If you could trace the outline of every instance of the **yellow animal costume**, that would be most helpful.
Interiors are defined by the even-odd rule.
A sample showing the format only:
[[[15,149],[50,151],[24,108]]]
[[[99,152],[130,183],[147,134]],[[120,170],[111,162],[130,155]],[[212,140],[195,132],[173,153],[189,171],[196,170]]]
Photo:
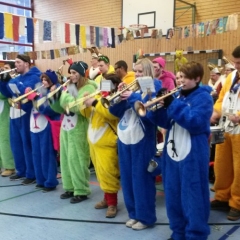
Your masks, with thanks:
[[[188,60],[184,57],[183,56],[183,50],[176,50],[176,58],[174,64],[175,62],[175,71],[178,72],[180,70],[181,66],[188,62]]]
[[[214,166],[214,170],[216,178],[214,186],[215,192],[215,199],[219,201],[225,202],[229,202],[229,206],[236,209],[240,210],[240,157],[240,124],[235,125],[231,122],[227,125],[225,123],[225,133],[224,135],[225,139],[224,143],[216,145],[215,161]],[[229,92],[237,72],[236,70],[229,74],[223,87],[220,93],[219,97],[214,106],[214,110],[218,112],[220,116],[229,110],[232,105],[233,98],[235,101],[233,114],[240,115],[240,105],[239,90],[232,94]],[[228,119],[224,122],[228,123]]]
[[[89,118],[88,136],[88,140],[90,149],[90,154],[93,164],[95,168],[97,178],[100,184],[100,187],[104,193],[104,200],[108,206],[117,206],[117,193],[120,188],[120,176],[118,163],[117,144],[117,130],[118,118],[109,113],[108,109],[104,108],[99,100],[95,106],[88,108],[80,112],[85,116]]]

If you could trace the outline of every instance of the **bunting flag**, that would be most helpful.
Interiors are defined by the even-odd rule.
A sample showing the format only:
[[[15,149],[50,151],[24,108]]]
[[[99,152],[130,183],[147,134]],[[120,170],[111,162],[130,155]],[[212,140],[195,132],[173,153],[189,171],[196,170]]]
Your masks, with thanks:
[[[12,17],[13,15],[9,13],[4,13],[4,22],[5,38],[7,38],[13,40],[13,24],[12,20],[13,22]]]
[[[51,38],[54,43],[58,42],[58,30],[57,32],[58,28],[58,25],[56,21],[53,21],[52,24],[52,33]]]
[[[44,20],[43,25],[43,41],[50,41],[52,40],[51,35],[52,37],[51,21],[48,21]]]
[[[81,44],[82,48],[87,48],[86,35],[86,31],[85,26],[80,26],[80,36]]]
[[[223,31],[226,32],[226,25],[228,20],[228,16],[224,16],[226,17],[223,17]]]
[[[99,46],[100,48],[104,46],[103,37],[103,28],[101,27],[99,27]]]
[[[60,50],[59,49],[55,49],[54,52],[55,58],[60,58]]]
[[[217,33],[218,34],[224,33],[223,32],[223,18],[219,18],[218,20]]]
[[[113,28],[111,28],[111,32],[112,42],[111,47],[114,48],[115,48],[116,44],[115,43],[115,29]]]
[[[19,20],[20,22],[19,16],[17,16],[13,15],[13,40],[17,42],[19,41]]]
[[[4,17],[3,13],[0,13],[0,39],[3,39],[4,37]]]
[[[96,29],[92,26],[90,26],[90,45],[95,45],[94,34],[94,29]]]
[[[67,23],[65,23],[65,43],[70,43],[70,25]]]
[[[50,57],[51,59],[55,59],[54,52],[54,50],[50,50]]]
[[[90,26],[87,26],[85,27],[86,31],[85,29],[86,33],[86,45],[87,47],[91,47],[90,34]]]
[[[47,59],[46,56],[46,51],[41,51],[41,55],[42,59]]]
[[[108,41],[107,42],[107,47],[110,47],[112,45],[112,41],[111,28],[107,28]]]
[[[60,43],[63,44],[65,43],[65,24],[60,22],[58,22],[58,34],[60,38]]]
[[[24,16],[20,16],[19,19],[19,35],[21,36],[25,36],[26,35],[25,28],[25,24],[26,18]]]
[[[28,43],[33,43],[34,32],[33,19],[31,18],[27,18],[27,39]]]
[[[76,45],[76,32],[75,29],[76,31],[75,25],[76,24],[70,24],[70,44],[75,45]]]
[[[95,34],[96,42],[95,43],[98,48],[100,47],[100,40],[99,31],[99,27],[95,27]]]
[[[39,43],[43,43],[44,28],[44,21],[39,19],[38,22],[38,41]]]
[[[108,47],[108,29],[107,28],[103,28],[103,45],[104,47]]]
[[[79,42],[80,38],[79,40],[80,32],[80,26],[81,25],[77,24],[76,23],[75,28],[76,41],[76,45],[80,46],[79,45]]]

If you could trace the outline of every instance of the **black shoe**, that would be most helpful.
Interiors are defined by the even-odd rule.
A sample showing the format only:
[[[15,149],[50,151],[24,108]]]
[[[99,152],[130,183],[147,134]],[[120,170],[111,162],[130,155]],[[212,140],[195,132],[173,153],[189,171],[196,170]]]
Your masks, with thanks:
[[[26,177],[21,177],[16,174],[11,176],[8,178],[12,181],[21,180],[25,178]]]
[[[44,187],[42,190],[42,192],[46,193],[47,192],[53,191],[57,188],[55,187]]]
[[[229,211],[230,209],[228,202],[225,202],[217,200],[213,200],[210,204],[212,210],[216,210]]]
[[[34,179],[30,179],[26,178],[22,183],[22,185],[28,185],[33,184],[37,181]]]
[[[240,210],[233,208],[231,208],[227,216],[227,219],[232,221],[236,221],[236,220],[240,219]]]
[[[70,201],[70,203],[78,203],[88,199],[88,197],[84,195],[77,195],[73,197],[72,197]]]
[[[66,199],[70,198],[74,196],[73,192],[66,191],[66,192],[60,195],[61,200],[62,199]]]
[[[36,189],[40,189],[44,188],[44,186],[39,184],[38,183],[35,187]]]

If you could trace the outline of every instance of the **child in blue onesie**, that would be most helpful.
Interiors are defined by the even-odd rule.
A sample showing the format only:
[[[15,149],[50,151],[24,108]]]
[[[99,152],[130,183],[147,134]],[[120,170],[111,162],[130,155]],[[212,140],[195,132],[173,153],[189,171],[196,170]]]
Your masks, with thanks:
[[[167,129],[166,139],[162,159],[162,172],[166,202],[167,213],[170,223],[170,227],[173,232],[171,238],[175,240],[206,240],[210,233],[210,229],[208,225],[208,219],[210,210],[209,199],[208,171],[209,167],[209,148],[208,139],[210,132],[210,119],[213,109],[212,97],[210,95],[211,89],[207,86],[198,87],[202,79],[204,72],[202,65],[195,62],[184,64],[180,69],[181,75],[182,89],[179,96],[172,101],[170,96],[159,102],[164,106],[155,112],[148,112],[148,117],[158,125]]]

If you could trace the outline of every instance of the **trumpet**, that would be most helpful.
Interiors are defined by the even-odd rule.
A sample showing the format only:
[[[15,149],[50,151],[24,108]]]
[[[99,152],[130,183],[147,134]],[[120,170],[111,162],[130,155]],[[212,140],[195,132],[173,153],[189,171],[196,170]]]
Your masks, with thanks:
[[[30,91],[29,92],[22,95],[18,97],[11,100],[12,104],[13,108],[14,107],[16,103],[22,101],[22,103],[25,103],[29,100],[24,99],[26,98],[31,94],[35,92],[41,88],[45,86],[43,85],[40,86]]]
[[[17,68],[12,68],[14,69],[11,69],[3,71],[0,72],[0,75],[14,71],[16,71]]]
[[[101,98],[101,102],[102,104],[105,108],[109,108],[112,105],[118,102],[119,102],[120,95],[125,91],[128,90],[134,91],[134,92],[139,90],[140,88],[140,86],[137,79],[136,80],[129,84],[125,86],[122,90],[118,91],[115,93],[105,98]]]
[[[69,114],[71,108],[76,107],[74,106],[80,105],[80,110],[85,109],[86,107],[83,103],[88,99],[93,97],[97,95],[102,91],[98,90],[88,95],[78,99],[75,101],[68,104],[65,108],[66,113]]]
[[[146,115],[146,112],[148,108],[150,111],[154,111],[158,109],[160,107],[156,104],[158,104],[158,102],[164,99],[169,96],[170,96],[179,91],[182,87],[182,85],[181,85],[172,90],[168,93],[162,96],[158,97],[155,98],[148,102],[144,104],[142,102],[138,101],[135,102],[134,107],[134,108],[138,115],[142,117]]]
[[[51,92],[49,94],[48,92],[47,98],[50,98],[54,95],[60,90],[68,85],[71,80],[70,79],[68,80],[64,83]]]

